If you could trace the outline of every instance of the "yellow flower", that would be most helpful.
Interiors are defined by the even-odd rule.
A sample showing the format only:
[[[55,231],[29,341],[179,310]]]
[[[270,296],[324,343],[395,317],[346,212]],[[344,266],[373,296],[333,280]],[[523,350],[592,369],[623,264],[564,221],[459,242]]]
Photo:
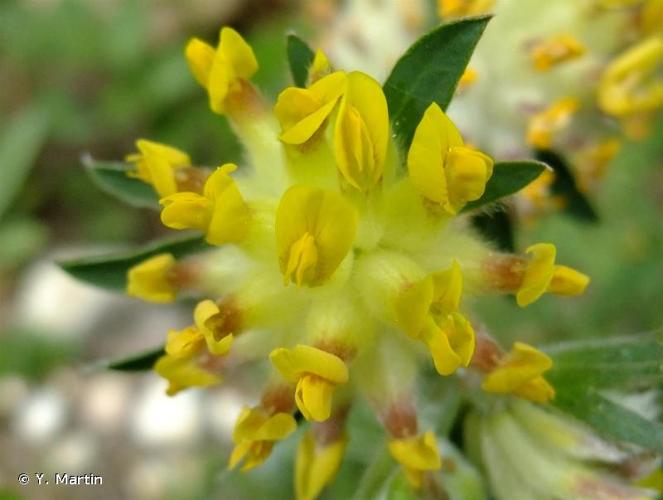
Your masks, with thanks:
[[[176,261],[173,255],[169,253],[162,253],[149,258],[130,268],[128,274],[127,294],[150,302],[163,303],[173,302],[177,296],[178,288],[172,283],[172,272],[176,266]]]
[[[190,40],[186,47],[185,54],[192,72],[198,82],[208,91],[211,110],[219,114],[225,114],[227,106],[227,101],[242,90],[242,86],[253,76],[258,69],[258,64],[251,48],[237,32],[231,28],[225,27],[221,30],[219,46],[215,49],[197,38]]]
[[[522,282],[516,294],[516,299],[519,306],[524,307],[534,302],[546,292],[564,295],[578,295],[583,293],[589,282],[589,277],[566,266],[555,265],[556,249],[554,245],[546,243],[539,243],[529,247],[525,252],[533,255],[527,265]]]
[[[220,310],[219,306],[210,300],[205,300],[198,303],[194,311],[194,322],[197,329],[203,336],[209,352],[214,355],[219,356],[227,354],[231,346],[234,339],[233,332],[229,331],[224,323],[224,318],[225,314]]]
[[[197,354],[206,346],[209,353],[215,356],[222,356],[228,353],[234,339],[233,333],[228,331],[224,326],[223,321],[216,321],[224,316],[217,304],[210,300],[205,300],[198,303],[194,311],[194,325],[179,331],[175,330],[169,331],[168,338],[165,349],[167,354],[174,357],[188,356]]]
[[[311,432],[307,432],[298,445],[295,463],[295,489],[297,500],[315,500],[326,485],[332,482],[340,466],[347,444],[347,439],[344,435],[339,439],[327,444],[317,444],[315,438]]]
[[[334,149],[339,170],[349,184],[362,191],[366,191],[378,183],[382,177],[386,155],[389,136],[389,120],[386,100],[381,87],[374,79],[360,72],[351,72],[347,78],[347,92],[342,98],[336,123],[334,139]]]
[[[236,170],[236,166],[232,164],[225,164],[217,169],[207,180],[204,187],[203,195],[191,192],[182,192],[171,195],[160,200],[162,206],[161,219],[165,226],[175,229],[197,229],[204,232],[209,243],[217,245],[240,242],[247,233],[251,213],[234,181],[229,174]]]
[[[573,36],[567,33],[563,33],[541,40],[532,47],[530,53],[534,67],[537,71],[547,71],[560,63],[580,57],[585,53],[586,49],[582,43]]]
[[[411,336],[424,342],[430,350],[436,369],[440,375],[451,375],[461,366],[468,366],[474,353],[475,343],[475,334],[471,325],[463,315],[458,312],[462,293],[462,275],[459,264],[455,260],[449,270],[432,274],[422,281],[403,290],[396,301],[395,310],[397,323]]]
[[[205,342],[204,337],[197,328],[192,325],[181,330],[169,330],[167,340],[165,347],[166,354],[174,358],[190,357],[198,354],[203,347]]]
[[[528,125],[527,136],[527,143],[538,148],[546,149],[551,147],[555,135],[565,128],[570,122],[573,115],[577,110],[579,105],[577,100],[570,97],[566,97],[557,101],[547,108],[531,117]]]
[[[500,394],[510,394],[536,402],[544,403],[554,398],[555,392],[553,387],[543,378],[542,374],[551,368],[553,364],[551,359],[544,353],[531,346],[521,342],[515,342],[510,353],[503,358],[497,368],[487,375],[482,384],[482,389],[488,392]]]
[[[321,284],[332,275],[352,247],[357,227],[357,214],[353,206],[340,193],[302,186],[293,186],[283,196],[277,209],[276,218],[276,234],[280,266],[286,284],[292,281],[298,285],[316,286]]]
[[[232,438],[235,445],[230,457],[229,468],[233,470],[243,459],[244,461],[241,471],[247,471],[263,463],[270,455],[275,442],[284,439],[296,430],[297,425],[293,417],[287,413],[278,413],[270,415],[260,408],[245,408],[238,417],[233,433]]]
[[[172,356],[167,354],[159,358],[154,367],[157,374],[166,379],[169,383],[166,393],[170,396],[177,394],[181,390],[191,387],[205,387],[218,384],[222,381],[221,377],[200,367],[195,357],[187,356]]]
[[[476,200],[482,196],[487,182],[492,175],[493,161],[481,152],[466,147],[458,130],[436,103],[432,103],[427,109],[415,131],[407,160],[410,179],[419,193],[425,198],[442,206],[447,213],[454,215],[469,201]]]
[[[284,378],[290,382],[296,384],[295,399],[297,406],[307,420],[323,421],[328,419],[331,413],[333,392],[336,385],[347,383],[349,378],[347,366],[344,361],[334,354],[306,345],[298,345],[292,349],[280,348],[273,350],[269,358]]]
[[[449,17],[457,17],[482,14],[488,12],[492,7],[494,3],[494,0],[437,0],[438,10],[439,15],[444,18]]]
[[[294,87],[287,88],[279,95],[274,110],[283,131],[279,137],[284,144],[300,146],[310,141],[317,132],[322,130],[327,119],[334,109],[339,99],[346,90],[347,78],[346,73],[338,71],[321,78],[305,89]]]
[[[391,439],[388,445],[390,453],[394,459],[402,465],[409,481],[414,488],[418,489],[422,487],[423,473],[427,471],[439,470],[441,467],[441,460],[434,433],[431,430],[422,435],[399,439]]]
[[[658,35],[649,38],[632,47],[622,54],[608,66],[601,78],[598,91],[599,104],[606,113],[617,116],[624,116],[634,113],[649,112],[663,105],[663,79],[660,75],[663,64],[663,36]]]
[[[127,172],[127,176],[137,178],[146,183],[152,185],[161,198],[177,192],[176,169],[191,167],[190,157],[184,152],[174,147],[142,139],[135,142],[139,153],[127,155],[126,161],[135,163],[135,170]]]

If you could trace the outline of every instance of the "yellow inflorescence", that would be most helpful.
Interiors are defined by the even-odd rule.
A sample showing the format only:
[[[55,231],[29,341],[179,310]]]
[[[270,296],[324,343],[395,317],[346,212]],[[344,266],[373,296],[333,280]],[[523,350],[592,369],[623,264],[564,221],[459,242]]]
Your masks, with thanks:
[[[268,458],[275,443],[289,436],[297,426],[293,415],[298,409],[313,427],[300,444],[296,466],[297,498],[314,499],[337,472],[348,439],[341,427],[354,393],[361,393],[374,404],[390,436],[389,449],[415,487],[422,487],[425,476],[440,468],[441,461],[433,432],[416,435],[416,411],[407,412],[406,395],[413,393],[414,365],[431,361],[440,376],[471,371],[476,339],[471,320],[460,310],[463,297],[469,293],[492,290],[516,294],[519,305],[529,305],[547,291],[571,296],[583,292],[589,278],[570,268],[554,264],[555,247],[544,243],[528,248],[531,257],[496,253],[467,228],[460,213],[467,204],[482,197],[493,170],[493,159],[465,144],[456,126],[435,102],[423,113],[407,153],[401,158],[391,136],[386,98],[378,82],[361,72],[333,71],[323,53],[315,55],[307,88],[288,88],[281,93],[272,112],[248,80],[258,67],[251,49],[236,32],[224,27],[217,50],[194,38],[185,50],[194,76],[208,91],[213,112],[226,113],[255,161],[266,162],[245,170],[228,163],[211,172],[194,168],[197,184],[163,183],[180,167],[191,168],[187,154],[156,143],[139,142],[140,156],[132,156],[138,178],[153,185],[161,197],[161,220],[168,228],[199,230],[211,246],[224,246],[186,264],[196,268],[189,281],[173,282],[174,257],[164,254],[139,263],[129,271],[128,293],[150,300],[171,301],[183,283],[185,291],[213,299],[198,302],[191,327],[169,331],[165,353],[154,369],[169,382],[168,395],[187,387],[216,385],[228,366],[234,369],[254,360],[269,358],[274,366],[259,405],[243,411],[235,427],[230,467],[254,468]],[[542,376],[551,360],[524,344],[518,344],[483,381],[485,390],[544,402],[553,395]],[[316,426],[334,426],[333,438]],[[256,106],[243,107],[248,94]]]

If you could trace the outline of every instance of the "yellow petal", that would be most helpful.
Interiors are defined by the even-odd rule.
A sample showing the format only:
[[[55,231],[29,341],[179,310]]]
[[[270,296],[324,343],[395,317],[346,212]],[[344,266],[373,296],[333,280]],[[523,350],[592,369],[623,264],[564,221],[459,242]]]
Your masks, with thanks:
[[[270,359],[285,379],[293,383],[297,382],[301,377],[307,374],[315,375],[328,381],[335,384],[342,384],[347,382],[349,377],[347,367],[343,360],[335,355],[317,348],[301,344],[292,349],[278,348],[271,352]]]
[[[567,33],[562,33],[540,41],[532,47],[530,53],[534,67],[537,71],[546,71],[563,62],[577,58],[583,55],[586,51],[585,46],[574,36]]]
[[[269,415],[263,410],[259,408],[244,408],[237,420],[233,432],[232,439],[236,445],[231,454],[229,465],[230,470],[235,467],[244,459],[243,471],[251,469],[264,462],[270,454],[275,441],[284,439],[296,430],[296,422],[290,414],[284,413],[277,413],[273,415]]]
[[[475,334],[471,325],[464,316],[458,313],[450,313],[439,325],[431,321],[422,335],[422,339],[427,345],[432,355],[436,371],[441,375],[445,376],[453,374],[460,366],[468,366],[474,353],[475,345]]]
[[[316,81],[330,73],[332,70],[331,64],[326,56],[321,50],[317,50],[314,56],[312,63],[308,70],[308,79],[309,85],[316,82]]]
[[[191,71],[200,85],[207,89],[211,69],[215,53],[215,48],[197,38],[193,38],[186,44],[185,55]]]
[[[422,333],[421,338],[427,346],[432,356],[435,368],[440,375],[447,376],[453,374],[461,365],[461,358],[454,350],[450,344],[449,339],[442,329],[431,320],[429,324]]]
[[[335,386],[326,380],[317,376],[308,374],[303,376],[298,380],[295,392],[295,400],[298,407],[306,419],[321,422],[326,420],[331,416],[332,399]]]
[[[190,192],[179,192],[161,199],[160,203],[163,207],[161,214],[161,220],[164,225],[173,229],[197,229],[206,232],[211,216],[212,203],[206,198],[198,194]]]
[[[331,483],[339,468],[348,442],[344,437],[331,443],[323,445],[316,445],[314,437],[311,432],[307,432],[301,440],[297,450],[295,464],[295,489],[297,500],[315,500],[327,484]]]
[[[459,310],[460,301],[462,294],[463,278],[459,263],[454,258],[451,269],[432,274],[434,289],[433,300],[435,312],[446,314]]]
[[[212,206],[211,216],[206,233],[206,240],[210,243],[216,245],[239,242],[244,238],[248,231],[250,223],[250,211],[235,182],[229,174],[235,170],[236,166],[232,164],[225,164],[212,173],[205,183],[204,192],[205,196],[210,202]]]
[[[421,471],[437,470],[441,468],[441,461],[434,433],[431,430],[421,435],[408,438],[390,440],[388,446],[390,453],[394,459],[406,468]]]
[[[280,412],[273,415],[269,415],[263,410],[259,408],[244,408],[237,420],[232,434],[233,442],[238,443],[245,441],[280,440],[285,438],[296,429],[296,423],[293,417],[289,414]]]
[[[204,343],[204,337],[196,327],[188,327],[182,330],[169,330],[165,348],[165,352],[170,356],[179,358],[182,357],[189,357],[199,352]]]
[[[479,199],[484,193],[486,184],[492,175],[493,165],[493,160],[489,157],[478,151],[463,146],[451,147],[447,154],[444,166],[448,196],[448,203],[444,207],[452,213],[456,213],[469,201]]]
[[[144,182],[152,185],[161,197],[167,196],[177,192],[177,186],[175,174],[176,169],[190,166],[190,159],[188,155],[179,149],[163,144],[141,139],[135,143],[140,153],[127,156],[127,161],[134,162],[137,170],[127,172],[128,176],[138,178]]]
[[[528,263],[522,283],[516,295],[517,304],[521,307],[525,307],[538,299],[547,289],[553,277],[556,250],[555,246],[551,244],[540,243],[529,247],[526,252],[532,254],[532,257]]]
[[[555,390],[543,377],[539,376],[532,379],[513,390],[513,395],[538,403],[546,403],[555,397]]]
[[[218,49],[229,63],[237,77],[247,80],[251,78],[257,71],[259,66],[254,53],[251,47],[238,32],[228,26],[221,29],[219,49]]]
[[[553,269],[553,275],[547,291],[555,294],[571,296],[582,294],[589,283],[590,278],[586,275],[569,267],[560,265],[556,265]]]
[[[169,386],[166,392],[169,396],[173,396],[180,391],[189,387],[205,387],[217,384],[222,381],[221,377],[199,367],[196,362],[195,358],[187,357],[176,357],[164,355],[155,363],[154,370],[169,382]]]
[[[277,209],[276,218],[276,233],[280,267],[285,277],[293,278],[308,286],[316,286],[321,284],[332,275],[350,250],[354,241],[357,225],[357,214],[352,204],[337,192],[320,190],[304,186],[292,186],[283,196]],[[299,275],[293,271],[300,268],[299,264],[293,268],[292,262],[301,263],[301,257],[305,257],[303,269]],[[293,251],[300,252],[296,259],[290,259]],[[301,240],[308,233],[313,239],[312,243],[308,238]],[[313,243],[317,256],[313,260]]]
[[[427,278],[411,285],[404,289],[398,296],[394,305],[394,311],[397,324],[409,335],[413,337],[418,337],[425,326],[428,318],[429,309],[434,297],[434,286],[432,277]]]
[[[140,298],[147,301],[159,303],[165,303],[174,301],[178,290],[172,283],[169,278],[169,274],[173,269],[176,263],[174,256],[169,253],[162,253],[145,260],[129,269],[127,278],[127,294],[130,296]]]
[[[291,248],[289,258],[284,275],[284,281],[287,285],[291,280],[299,286],[306,282],[311,282],[315,275],[315,271],[318,260],[318,255],[313,236],[306,232],[302,237],[293,244]]]
[[[143,139],[139,139],[136,143],[136,145],[143,157],[156,156],[161,157],[173,166],[180,167],[190,166],[191,163],[189,155],[177,148],[167,145]]]
[[[421,195],[430,200],[443,205],[449,201],[446,175],[444,169],[444,162],[449,149],[453,147],[463,146],[463,141],[456,127],[436,103],[432,103],[425,112],[415,131],[407,159],[409,176],[414,186]]]
[[[487,375],[482,384],[482,388],[487,392],[518,395],[534,401],[545,402],[554,396],[554,389],[540,376],[552,367],[552,361],[549,356],[533,347],[517,341],[511,351],[491,373]]]
[[[222,115],[225,111],[225,102],[228,95],[232,90],[240,88],[241,84],[240,80],[248,80],[259,68],[253,52],[251,48],[237,32],[231,28],[225,27],[221,30],[219,45],[214,55],[208,78],[208,89],[211,110]]]
[[[284,143],[294,145],[302,145],[321,129],[325,121],[334,109],[338,100],[346,89],[347,78],[344,72],[339,71],[330,74],[322,78],[306,89],[292,87],[284,90],[278,97],[274,111],[281,125],[282,131],[280,138]]]
[[[345,179],[353,186],[363,191],[368,190],[380,180],[383,173],[389,134],[389,121],[386,100],[381,87],[374,79],[360,72],[351,72],[347,78],[348,85],[347,92],[341,102],[335,130],[334,148],[338,167]]]
[[[207,326],[208,320],[216,315],[220,314],[219,306],[210,300],[206,300],[199,302],[194,310],[194,323],[203,336],[210,353],[217,356],[221,356],[227,354],[231,347],[233,340],[233,335],[225,332],[220,336],[214,331]]]

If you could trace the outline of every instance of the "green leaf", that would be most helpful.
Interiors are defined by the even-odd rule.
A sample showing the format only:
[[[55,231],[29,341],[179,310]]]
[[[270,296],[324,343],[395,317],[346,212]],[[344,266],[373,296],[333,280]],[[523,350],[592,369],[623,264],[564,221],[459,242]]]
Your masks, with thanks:
[[[663,339],[660,333],[644,335],[638,335],[620,338],[570,342],[551,347],[545,350],[552,356],[554,366],[545,376],[557,387],[615,387],[635,389],[656,387],[663,384]]]
[[[287,56],[293,80],[296,86],[305,88],[308,76],[308,70],[314,58],[315,52],[300,38],[292,33],[287,36]]]
[[[144,371],[151,370],[158,359],[165,354],[165,348],[162,347],[157,348],[142,352],[128,357],[106,362],[104,362],[98,364],[108,369],[120,371]]]
[[[0,153],[2,177],[0,184],[0,218],[12,204],[25,182],[37,156],[47,137],[50,125],[50,118],[48,113],[42,106],[34,105],[23,110],[4,127],[0,139]]]
[[[404,150],[408,150],[414,132],[424,112],[432,102],[436,102],[445,111],[453,96],[456,87],[491,16],[481,16],[467,18],[444,24],[425,35],[412,45],[396,64],[384,85],[384,90],[387,101],[393,129]]]
[[[494,164],[493,173],[486,186],[483,196],[477,200],[472,201],[466,204],[462,211],[472,210],[496,201],[502,198],[515,193],[529,184],[533,181],[547,168],[546,164],[539,161],[510,161],[508,162],[498,162]]]
[[[95,161],[90,155],[85,155],[82,160],[87,173],[95,184],[103,191],[132,206],[139,208],[146,208],[159,209],[158,195],[150,185],[135,178],[128,177],[126,173],[134,168],[126,163],[116,162]]]
[[[176,258],[180,258],[188,254],[204,250],[209,247],[200,236],[188,233],[158,240],[138,249],[109,254],[59,262],[60,267],[76,278],[100,287],[121,292],[126,289],[126,281],[129,268],[148,258],[161,253],[168,252],[173,254]]]
[[[597,222],[599,218],[598,214],[584,194],[578,190],[575,179],[569,166],[564,158],[559,154],[550,150],[536,150],[536,158],[552,167],[555,173],[555,179],[551,187],[552,194],[561,197],[565,202],[564,212],[580,220],[587,222]]]
[[[597,390],[590,388],[584,388],[567,389],[561,386],[552,402],[554,406],[584,422],[606,437],[634,444],[663,453],[663,425],[657,422],[653,422],[636,413],[631,411],[603,396]]]

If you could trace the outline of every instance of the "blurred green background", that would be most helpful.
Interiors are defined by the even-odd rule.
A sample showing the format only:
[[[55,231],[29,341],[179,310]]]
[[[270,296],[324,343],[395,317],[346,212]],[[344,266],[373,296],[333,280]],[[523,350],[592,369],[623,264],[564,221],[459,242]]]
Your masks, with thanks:
[[[50,264],[56,257],[90,249],[97,251],[146,241],[163,232],[155,212],[129,208],[97,190],[82,169],[80,159],[86,152],[99,159],[120,159],[133,150],[134,139],[144,137],[186,149],[199,164],[241,163],[242,154],[224,119],[210,112],[206,98],[189,73],[182,51],[187,38],[194,35],[215,43],[219,27],[228,23],[242,32],[255,49],[261,67],[255,81],[267,95],[274,96],[288,81],[284,35],[290,29],[311,38],[332,13],[336,2],[253,1],[3,0],[0,4],[0,342],[0,498],[89,498],[89,490],[40,490],[32,485],[21,490],[16,483],[16,472],[37,472],[55,467],[103,474],[102,498],[206,498],[224,487],[228,498],[289,497],[294,438],[279,448],[274,459],[253,476],[224,475],[229,426],[241,403],[252,394],[250,381],[209,394],[193,394],[165,403],[161,398],[162,387],[153,375],[136,376],[98,373],[88,363],[157,344],[169,324],[182,320],[177,311],[167,311],[76,285]],[[542,344],[558,340],[629,334],[655,330],[663,325],[661,282],[663,278],[663,121],[644,142],[624,145],[594,202],[602,220],[593,225],[555,214],[515,233],[518,250],[536,241],[556,242],[560,260],[589,274],[593,280],[585,297],[571,300],[543,300],[523,311],[508,299],[477,300],[475,314],[505,345],[518,338]],[[364,411],[352,417],[364,431],[353,443],[330,498],[347,498],[365,464],[376,452],[375,425]]]

